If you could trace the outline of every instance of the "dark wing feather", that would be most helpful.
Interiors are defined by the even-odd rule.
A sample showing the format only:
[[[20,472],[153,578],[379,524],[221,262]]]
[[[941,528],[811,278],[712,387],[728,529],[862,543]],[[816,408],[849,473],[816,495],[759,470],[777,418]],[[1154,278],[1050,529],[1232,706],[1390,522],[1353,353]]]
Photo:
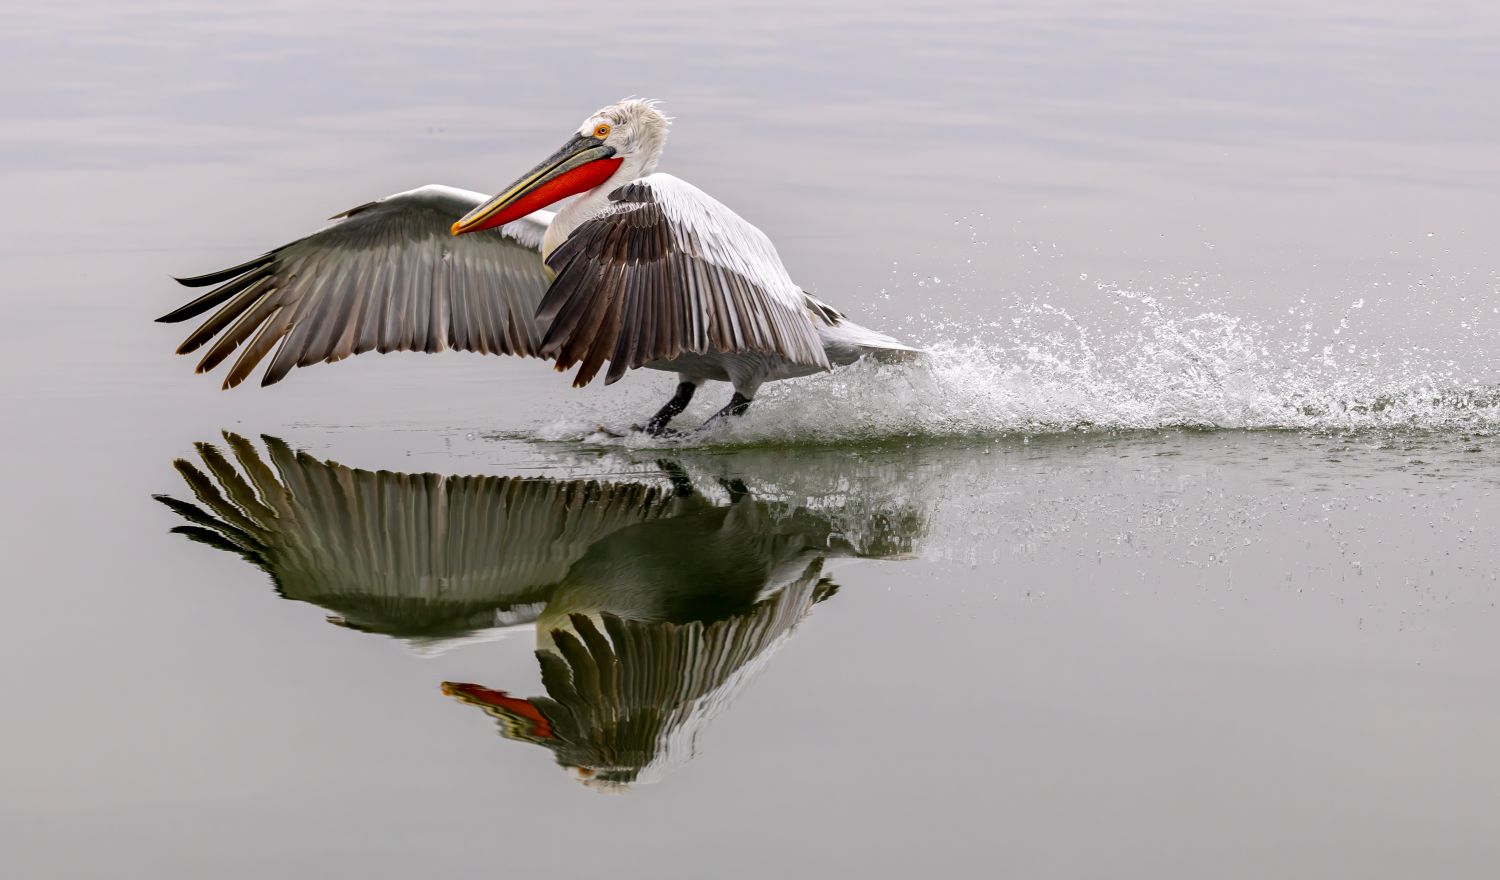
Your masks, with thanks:
[[[173,324],[215,310],[177,349],[186,354],[213,342],[196,369],[206,373],[240,350],[224,382],[225,389],[240,384],[275,349],[261,384],[277,383],[294,367],[334,361],[365,352],[466,350],[492,354],[539,355],[542,333],[534,314],[548,283],[539,250],[546,222],[537,214],[497,229],[455,237],[448,230],[453,221],[484,200],[483,194],[432,185],[368,203],[334,218],[337,222],[314,234],[229,269],[178,281],[189,287],[219,286],[157,320]]]
[[[607,384],[618,380],[627,370],[693,353],[759,353],[825,369],[829,366],[799,287],[792,283],[769,240],[759,230],[698,189],[669,175],[654,174],[623,186],[611,193],[612,206],[581,225],[546,260],[557,276],[536,314],[548,327],[540,349],[541,356],[555,359],[559,370],[579,364],[573,385],[587,385],[608,360]]]

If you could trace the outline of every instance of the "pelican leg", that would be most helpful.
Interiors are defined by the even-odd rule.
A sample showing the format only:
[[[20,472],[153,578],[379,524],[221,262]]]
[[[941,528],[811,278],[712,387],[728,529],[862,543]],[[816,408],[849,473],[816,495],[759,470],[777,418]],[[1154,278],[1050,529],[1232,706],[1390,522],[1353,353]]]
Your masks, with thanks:
[[[707,428],[718,419],[729,416],[742,416],[749,408],[753,400],[737,390],[728,404],[704,422],[702,428]]]
[[[646,424],[644,431],[653,436],[659,436],[666,432],[668,425],[673,418],[685,410],[693,398],[697,385],[690,381],[680,381],[675,394]]]
[[[730,416],[728,415],[741,416],[748,410],[752,402],[751,398],[747,397],[736,390],[730,402],[715,415],[715,417]]]

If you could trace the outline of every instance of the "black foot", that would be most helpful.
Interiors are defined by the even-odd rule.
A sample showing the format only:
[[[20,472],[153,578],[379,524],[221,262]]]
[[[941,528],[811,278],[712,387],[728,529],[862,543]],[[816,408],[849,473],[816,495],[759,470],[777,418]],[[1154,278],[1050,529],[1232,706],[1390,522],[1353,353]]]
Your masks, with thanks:
[[[632,424],[629,429],[632,433],[646,433],[650,436],[655,437],[681,437],[686,435],[686,432],[664,425],[653,430],[648,422],[648,425]]]
[[[742,416],[750,407],[752,400],[739,392],[735,392],[729,404],[724,407],[704,423],[703,427],[706,428],[718,419],[729,416]]]
[[[643,430],[653,436],[659,436],[667,432],[669,422],[689,405],[696,389],[696,385],[690,382],[683,382],[678,385],[675,395],[647,423]]]

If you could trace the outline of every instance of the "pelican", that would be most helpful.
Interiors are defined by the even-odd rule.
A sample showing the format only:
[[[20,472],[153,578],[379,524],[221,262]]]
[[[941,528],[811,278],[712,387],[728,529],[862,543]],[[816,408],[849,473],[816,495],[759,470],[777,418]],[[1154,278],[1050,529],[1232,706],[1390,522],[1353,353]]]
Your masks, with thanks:
[[[334,216],[331,226],[231,268],[178,281],[186,286],[214,288],[157,320],[177,323],[216,309],[177,349],[184,354],[209,345],[196,370],[209,372],[241,348],[224,381],[225,389],[241,384],[268,355],[261,385],[275,384],[294,368],[368,352],[460,350],[551,359],[560,372],[577,366],[573,387],[588,385],[607,364],[606,385],[639,366],[677,373],[676,393],[643,427],[649,434],[662,434],[706,380],[730,382],[734,396],[714,417],[744,414],[764,382],[823,372],[866,356],[901,361],[919,350],[855,323],[793,282],[767,235],[703,191],[657,169],[671,122],[652,100],[625,99],[591,114],[558,150],[493,197],[435,184],[385,197]],[[545,209],[576,195],[555,214]]]

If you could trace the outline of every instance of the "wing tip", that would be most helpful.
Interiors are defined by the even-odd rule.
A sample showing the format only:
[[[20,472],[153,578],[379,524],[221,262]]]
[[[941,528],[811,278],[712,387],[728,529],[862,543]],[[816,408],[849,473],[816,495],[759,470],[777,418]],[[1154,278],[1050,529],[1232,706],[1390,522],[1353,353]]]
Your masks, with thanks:
[[[173,280],[183,286],[190,287],[201,287],[210,286],[224,282],[263,266],[275,259],[281,248],[267,252],[241,264],[227,268],[197,276],[173,276]]]
[[[205,309],[197,299],[193,302],[177,308],[154,319],[155,323],[173,324],[183,322],[202,313]]]

